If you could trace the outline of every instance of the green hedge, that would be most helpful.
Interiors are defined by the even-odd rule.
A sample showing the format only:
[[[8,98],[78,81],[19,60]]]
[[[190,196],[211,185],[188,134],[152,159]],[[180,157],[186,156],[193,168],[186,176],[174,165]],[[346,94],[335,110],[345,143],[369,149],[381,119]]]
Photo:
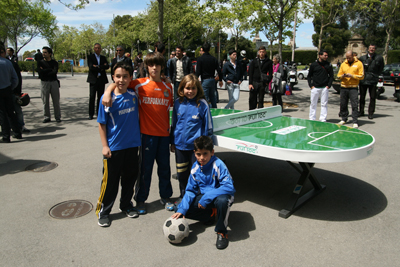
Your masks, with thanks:
[[[35,69],[35,72],[37,72],[37,62],[35,61],[19,61],[18,63],[21,70],[22,71],[26,72],[27,71],[32,71],[33,65]],[[59,66],[58,72],[71,72],[71,66],[70,62],[64,63],[58,62],[58,68]]]
[[[26,72],[27,71],[32,71],[34,65],[35,70],[36,72],[36,61],[18,61],[18,64],[21,70],[22,71]]]
[[[400,62],[400,50],[390,50],[392,51],[388,51],[388,60],[387,64],[396,63]]]
[[[294,61],[297,63],[301,62],[304,65],[314,62],[317,58],[317,51],[311,51],[305,50],[303,51],[295,51],[295,54]],[[291,61],[292,55],[292,51],[282,51],[282,62],[286,62],[287,60]],[[273,55],[278,54],[278,51],[273,51]]]

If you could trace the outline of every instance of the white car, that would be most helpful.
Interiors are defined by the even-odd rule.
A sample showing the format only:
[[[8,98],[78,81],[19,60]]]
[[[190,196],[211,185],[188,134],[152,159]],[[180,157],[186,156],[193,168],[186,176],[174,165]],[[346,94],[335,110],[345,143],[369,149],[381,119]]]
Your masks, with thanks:
[[[297,73],[298,79],[303,79],[307,78],[309,71],[309,66],[304,66],[306,67],[302,70],[298,70]]]

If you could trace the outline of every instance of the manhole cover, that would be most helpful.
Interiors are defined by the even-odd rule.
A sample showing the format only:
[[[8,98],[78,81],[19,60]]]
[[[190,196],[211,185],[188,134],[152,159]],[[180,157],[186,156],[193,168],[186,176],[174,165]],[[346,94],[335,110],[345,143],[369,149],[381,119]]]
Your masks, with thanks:
[[[83,216],[87,214],[93,209],[93,205],[89,202],[84,200],[72,200],[68,201],[62,202],[52,207],[49,211],[49,215],[54,218],[59,219],[72,219],[77,218]]]
[[[28,166],[28,167],[25,168],[25,171],[40,172],[44,172],[49,171],[55,169],[58,165],[58,164],[54,162],[50,162],[44,161],[43,162],[39,162]]]

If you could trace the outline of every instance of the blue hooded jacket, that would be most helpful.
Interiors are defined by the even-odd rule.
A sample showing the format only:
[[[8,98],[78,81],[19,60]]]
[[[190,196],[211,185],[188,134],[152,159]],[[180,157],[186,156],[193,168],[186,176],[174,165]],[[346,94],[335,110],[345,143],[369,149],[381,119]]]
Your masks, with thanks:
[[[171,143],[174,144],[177,149],[182,150],[194,150],[194,140],[200,136],[211,136],[213,133],[213,125],[210,110],[206,100],[202,99],[201,98],[199,107],[195,99],[188,100],[186,96],[181,104],[179,98],[175,100],[172,117],[171,134]]]
[[[195,199],[199,192],[203,195],[199,203],[204,207],[211,203],[215,198],[221,195],[229,195],[233,196],[236,191],[233,185],[233,180],[224,162],[215,156],[212,156],[210,160],[206,165],[202,166],[196,161],[192,167],[185,194],[181,202],[178,206],[177,212],[185,215],[194,199]]]

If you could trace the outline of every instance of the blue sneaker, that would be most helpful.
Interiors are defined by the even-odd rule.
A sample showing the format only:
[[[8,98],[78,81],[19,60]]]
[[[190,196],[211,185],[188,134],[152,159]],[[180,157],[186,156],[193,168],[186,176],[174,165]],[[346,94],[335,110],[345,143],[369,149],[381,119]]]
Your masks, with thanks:
[[[147,213],[146,207],[144,202],[137,202],[136,208],[136,212],[137,211],[139,215],[143,215]]]
[[[174,206],[175,206],[173,202],[172,202],[170,198],[161,198],[160,201],[161,204],[164,205],[166,210],[170,211],[174,211]]]

